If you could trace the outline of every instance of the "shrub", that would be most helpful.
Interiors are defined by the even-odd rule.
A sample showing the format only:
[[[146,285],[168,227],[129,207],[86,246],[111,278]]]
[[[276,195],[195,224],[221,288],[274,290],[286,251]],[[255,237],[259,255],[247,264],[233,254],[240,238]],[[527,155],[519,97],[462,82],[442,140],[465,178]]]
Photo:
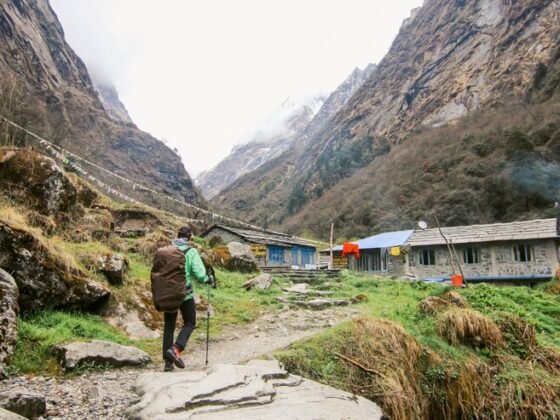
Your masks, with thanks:
[[[485,347],[491,349],[497,349],[504,346],[504,338],[498,326],[490,319],[484,316],[479,312],[471,309],[452,309],[439,316],[437,322],[437,329],[439,334],[447,339],[449,343],[454,345],[463,344],[475,347]]]

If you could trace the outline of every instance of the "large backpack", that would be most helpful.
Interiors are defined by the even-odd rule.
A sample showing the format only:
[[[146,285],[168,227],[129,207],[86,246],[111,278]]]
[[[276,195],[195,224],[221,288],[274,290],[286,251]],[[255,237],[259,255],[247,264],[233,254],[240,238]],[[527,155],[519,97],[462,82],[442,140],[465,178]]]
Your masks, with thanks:
[[[178,247],[174,245],[170,245],[158,249],[155,254],[151,274],[151,287],[155,309],[161,312],[174,312],[178,310],[187,294],[193,291],[191,288],[187,289],[185,277],[185,255],[189,248],[183,251]]]

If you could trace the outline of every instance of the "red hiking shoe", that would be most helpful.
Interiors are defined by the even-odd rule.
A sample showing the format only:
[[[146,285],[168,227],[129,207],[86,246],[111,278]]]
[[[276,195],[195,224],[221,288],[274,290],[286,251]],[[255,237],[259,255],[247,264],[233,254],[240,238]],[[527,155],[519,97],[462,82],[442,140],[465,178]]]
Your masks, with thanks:
[[[178,347],[174,344],[171,348],[167,350],[166,354],[167,358],[173,362],[178,368],[183,369],[185,368],[185,365],[183,361],[180,356],[180,351]]]

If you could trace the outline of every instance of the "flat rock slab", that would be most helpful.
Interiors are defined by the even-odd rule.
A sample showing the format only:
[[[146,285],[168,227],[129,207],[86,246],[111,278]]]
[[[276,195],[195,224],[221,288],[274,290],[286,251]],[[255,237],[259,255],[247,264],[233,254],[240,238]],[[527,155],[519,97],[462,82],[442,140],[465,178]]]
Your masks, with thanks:
[[[0,420],[24,420],[27,418],[7,410],[0,407]]]
[[[204,371],[194,372],[160,373],[145,373],[138,378],[133,388],[141,397],[140,402],[129,409],[126,416],[130,419],[244,419],[337,419],[380,419],[383,414],[376,404],[363,398],[296,376],[288,374],[276,361],[253,360],[246,365],[221,364]]]
[[[31,392],[5,391],[7,392],[0,392],[0,407],[9,411],[9,412],[18,414],[26,418],[36,418],[42,416],[46,413],[46,400],[45,396]],[[0,413],[0,419],[2,418]]]
[[[72,370],[82,363],[91,362],[107,366],[117,367],[130,366],[141,366],[150,362],[151,360],[147,353],[137,348],[100,340],[94,340],[90,342],[76,342],[65,345],[59,347],[61,365],[66,370]]]

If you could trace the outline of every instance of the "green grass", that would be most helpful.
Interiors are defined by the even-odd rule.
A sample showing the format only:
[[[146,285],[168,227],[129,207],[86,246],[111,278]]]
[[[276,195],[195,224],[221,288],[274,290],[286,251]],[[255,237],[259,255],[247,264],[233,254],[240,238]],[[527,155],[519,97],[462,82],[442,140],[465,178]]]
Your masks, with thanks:
[[[211,289],[211,304],[215,310],[215,314],[211,320],[211,335],[218,335],[226,326],[247,323],[256,320],[263,311],[270,310],[281,306],[275,298],[281,294],[282,282],[276,278],[274,284],[267,290],[254,290],[246,291],[242,288],[242,284],[248,279],[254,277],[256,273],[244,274],[222,270],[216,267],[216,274],[218,287],[215,289]],[[207,290],[205,285],[198,283],[195,286],[195,291],[206,299],[207,297]],[[199,320],[201,326],[205,331],[206,325],[206,319]]]
[[[58,371],[56,359],[56,346],[73,341],[85,341],[93,339],[105,340],[127,345],[135,344],[122,333],[107,324],[99,317],[91,314],[73,313],[67,313],[55,311],[43,311],[36,314],[18,319],[18,338],[15,351],[10,364],[11,370],[17,373],[52,373]]]
[[[470,381],[479,374],[468,368],[474,363],[480,365],[481,383],[492,389],[492,381],[502,389],[502,400],[509,404],[513,401],[509,393],[513,389],[523,390],[523,395],[531,389],[535,389],[534,393],[529,393],[531,401],[524,405],[518,400],[516,408],[533,414],[538,408],[536,382],[548,390],[547,401],[557,399],[560,394],[559,382],[556,373],[544,369],[540,364],[521,358],[516,343],[511,343],[504,349],[493,351],[461,345],[453,346],[436,333],[436,316],[423,314],[419,310],[419,302],[426,297],[440,295],[450,288],[441,285],[418,282],[399,282],[345,272],[341,281],[332,285],[336,296],[346,298],[364,293],[369,299],[359,305],[363,313],[369,317],[388,319],[400,325],[421,344],[426,355],[426,361],[420,362],[423,396],[409,396],[408,398],[430,399],[431,406],[441,409],[440,398],[447,398],[446,393],[460,385],[453,385],[460,375]],[[336,356],[336,352],[354,352],[345,343],[355,325],[349,321],[304,341],[299,342],[275,354],[292,372],[343,389],[368,395],[368,386],[376,387],[382,393],[372,398],[390,411],[390,398],[386,399],[384,392],[391,388],[394,384],[356,370]],[[546,292],[545,288],[503,287],[481,284],[458,290],[468,301],[472,308],[497,321],[506,313],[513,314],[536,326],[538,344],[560,351],[560,295]],[[499,403],[490,399],[485,408],[493,413]],[[383,371],[383,362],[371,360],[367,364]],[[366,384],[366,388],[355,388],[359,384]]]

